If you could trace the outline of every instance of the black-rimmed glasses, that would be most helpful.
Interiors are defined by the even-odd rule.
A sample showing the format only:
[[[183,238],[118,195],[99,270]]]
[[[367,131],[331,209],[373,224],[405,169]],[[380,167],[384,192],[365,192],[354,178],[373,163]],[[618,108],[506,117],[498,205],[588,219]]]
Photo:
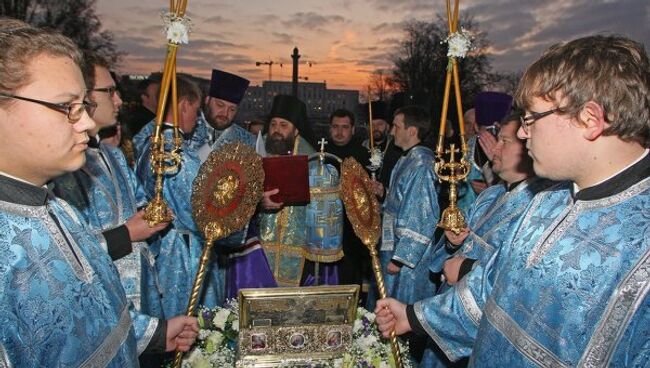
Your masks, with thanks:
[[[554,108],[554,109],[543,112],[536,113],[534,112],[528,115],[524,116],[520,116],[520,120],[522,128],[523,128],[524,132],[529,133],[529,127],[535,123],[538,120],[545,117],[557,112],[561,112],[563,110],[560,108]]]
[[[89,116],[92,116],[98,104],[89,101],[66,103],[55,103],[19,96],[0,93],[0,98],[11,98],[20,100],[39,104],[59,112],[66,114],[68,119],[71,123],[75,123],[80,120],[84,112],[87,112]]]
[[[108,93],[109,97],[112,99],[117,91],[117,90],[116,86],[110,86],[112,87],[96,88],[92,89],[91,91],[97,92],[101,92]]]

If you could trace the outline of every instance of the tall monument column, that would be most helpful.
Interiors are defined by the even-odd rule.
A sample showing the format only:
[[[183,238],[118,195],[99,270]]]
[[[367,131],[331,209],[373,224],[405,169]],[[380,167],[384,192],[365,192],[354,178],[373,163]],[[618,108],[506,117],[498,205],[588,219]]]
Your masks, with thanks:
[[[296,97],[298,97],[298,65],[299,59],[301,55],[298,52],[298,48],[294,46],[293,53],[291,56],[293,60],[293,65],[292,86],[292,95]]]

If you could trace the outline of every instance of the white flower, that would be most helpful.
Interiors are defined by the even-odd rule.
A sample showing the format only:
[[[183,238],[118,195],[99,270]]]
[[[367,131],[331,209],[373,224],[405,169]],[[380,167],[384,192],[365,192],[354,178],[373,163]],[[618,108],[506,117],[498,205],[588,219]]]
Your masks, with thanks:
[[[191,31],[192,25],[191,20],[187,17],[178,17],[173,13],[167,13],[163,12],[161,15],[163,20],[164,26],[164,32],[168,41],[169,42],[175,44],[189,44],[189,34]]]
[[[182,22],[178,21],[173,21],[167,29],[167,38],[169,42],[176,44],[188,44],[189,40],[189,31],[187,27]]]
[[[450,34],[444,42],[447,42],[449,46],[447,56],[451,58],[464,58],[467,54],[473,47],[471,43],[472,38],[469,32],[462,27],[461,30]]]
[[[356,319],[354,322],[353,329],[353,333],[357,333],[363,330],[363,324],[361,320],[360,319]]]
[[[218,332],[213,332],[206,340],[212,343],[214,347],[218,347],[220,345],[224,338],[223,334],[217,331]]]
[[[370,150],[370,160],[371,166],[379,168],[381,166],[383,158],[383,155],[380,149],[376,148],[374,148]]]
[[[205,340],[210,334],[210,330],[200,329],[198,336],[199,341],[200,340]]]
[[[376,317],[374,313],[368,312],[363,316],[371,323],[374,323]]]
[[[213,323],[215,327],[224,330],[226,322],[231,312],[227,309],[220,309],[219,311],[215,313],[215,315],[213,319]]]
[[[357,340],[358,345],[363,348],[365,349],[369,349],[374,346],[373,345],[377,343],[378,341],[377,337],[372,334],[371,334],[367,336],[362,336],[358,339]]]
[[[238,333],[239,329],[239,324],[238,320],[233,320],[231,326],[231,327],[233,331],[237,331]]]
[[[186,360],[190,365],[193,368],[211,368],[212,366],[209,361],[208,358],[203,355],[200,349],[194,349]]]

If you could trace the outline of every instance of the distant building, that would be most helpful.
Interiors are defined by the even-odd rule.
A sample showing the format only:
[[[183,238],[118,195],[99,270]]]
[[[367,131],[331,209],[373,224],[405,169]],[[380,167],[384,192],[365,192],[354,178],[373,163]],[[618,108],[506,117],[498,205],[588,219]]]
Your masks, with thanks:
[[[309,121],[317,138],[327,137],[330,114],[340,108],[348,109],[355,114],[357,122],[357,135],[365,138],[365,134],[367,115],[359,103],[359,92],[355,90],[333,89],[327,89],[326,83],[310,82],[299,82],[298,97],[307,105]],[[278,94],[292,94],[292,83],[288,81],[264,81],[261,86],[250,86],[247,90],[246,95],[240,104],[234,121],[240,125],[246,127],[248,122],[257,118],[266,119],[266,115],[271,109],[273,98]],[[120,85],[126,105],[132,105],[140,102],[135,87],[140,80],[146,79],[149,75],[123,75]],[[206,94],[209,88],[209,79],[201,78],[186,74],[178,73],[194,80]]]
[[[327,89],[326,83],[306,82],[299,82],[298,96],[307,106],[309,120],[317,137],[326,136],[330,114],[341,107],[354,112],[356,116],[360,117],[359,104],[359,92],[355,90]],[[236,119],[240,122],[252,120],[256,118],[264,118],[271,109],[273,98],[278,94],[292,94],[292,83],[285,81],[266,81],[260,86],[251,86],[247,89],[246,96],[240,104]]]

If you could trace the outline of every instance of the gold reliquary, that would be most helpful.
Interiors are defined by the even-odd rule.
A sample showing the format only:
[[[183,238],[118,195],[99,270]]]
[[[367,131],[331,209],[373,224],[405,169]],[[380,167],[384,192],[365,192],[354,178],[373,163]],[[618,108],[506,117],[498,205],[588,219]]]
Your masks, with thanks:
[[[238,360],[237,367],[269,368],[289,365],[295,367],[317,367],[330,360],[342,357],[352,342],[352,329],[355,319],[359,293],[359,286],[330,286],[254,289],[242,289],[239,294],[239,308],[240,318],[239,323]]]

